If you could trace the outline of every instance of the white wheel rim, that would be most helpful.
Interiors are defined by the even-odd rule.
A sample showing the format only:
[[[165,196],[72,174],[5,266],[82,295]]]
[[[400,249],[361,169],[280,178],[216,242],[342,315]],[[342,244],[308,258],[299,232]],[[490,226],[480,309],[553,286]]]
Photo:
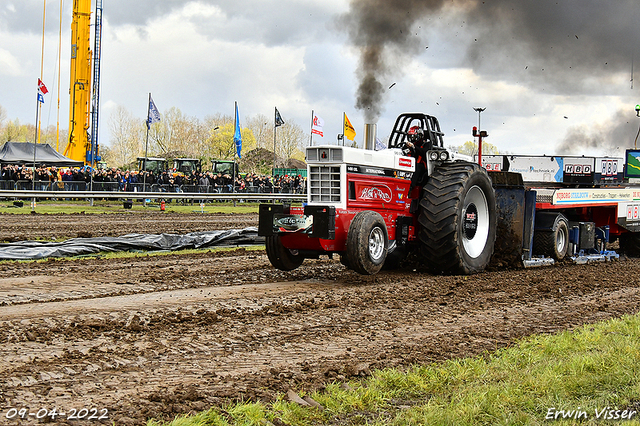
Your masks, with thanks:
[[[566,243],[566,237],[565,233],[562,228],[561,228],[557,234],[557,235],[556,247],[557,253],[563,253]]]
[[[488,204],[484,192],[477,186],[472,186],[465,196],[461,221],[461,225],[463,246],[469,257],[476,258],[481,255],[487,243],[489,232],[489,213]]]
[[[384,252],[385,245],[384,240],[384,233],[381,228],[376,226],[371,231],[369,237],[369,255],[372,261],[376,262],[381,259]]]

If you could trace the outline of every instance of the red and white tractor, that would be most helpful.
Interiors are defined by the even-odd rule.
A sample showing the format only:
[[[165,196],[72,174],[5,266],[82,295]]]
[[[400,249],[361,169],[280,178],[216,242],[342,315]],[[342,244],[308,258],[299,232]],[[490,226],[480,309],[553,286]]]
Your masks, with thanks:
[[[439,123],[435,117],[420,113],[409,113],[398,117],[389,137],[387,149],[375,151],[376,125],[367,125],[365,129],[365,149],[333,145],[306,147],[308,169],[308,197],[302,208],[281,204],[261,204],[259,212],[259,235],[266,237],[266,251],[272,266],[286,271],[298,268],[305,259],[337,254],[344,265],[360,274],[375,274],[383,268],[394,268],[412,253],[419,253],[421,261],[432,273],[469,274],[484,271],[493,254],[497,226],[496,195],[487,171],[467,157],[445,149]]]

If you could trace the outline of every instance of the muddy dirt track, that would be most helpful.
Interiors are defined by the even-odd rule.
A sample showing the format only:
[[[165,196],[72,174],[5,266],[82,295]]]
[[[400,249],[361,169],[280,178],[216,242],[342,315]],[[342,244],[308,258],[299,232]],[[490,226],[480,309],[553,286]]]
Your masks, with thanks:
[[[271,400],[279,391],[321,389],[327,382],[368,375],[374,368],[397,367],[477,354],[509,345],[516,338],[535,333],[548,333],[630,313],[637,313],[640,307],[640,263],[636,258],[595,265],[567,265],[536,269],[491,270],[480,275],[439,277],[412,270],[385,272],[366,278],[346,270],[337,260],[306,260],[302,267],[290,273],[274,270],[262,252],[242,248],[229,252],[139,257],[123,260],[92,258],[25,263],[0,263],[0,415],[4,423],[9,409],[97,409],[98,415],[108,411],[109,424],[144,424],[147,418],[171,419],[177,414],[202,410],[232,398]],[[7,235],[24,235],[30,238],[73,237],[90,228],[93,236],[134,232],[177,232],[244,227],[258,224],[255,215],[159,215],[151,219],[127,215],[21,216],[1,215],[0,238],[7,239]],[[66,419],[56,418],[55,423],[64,424]]]

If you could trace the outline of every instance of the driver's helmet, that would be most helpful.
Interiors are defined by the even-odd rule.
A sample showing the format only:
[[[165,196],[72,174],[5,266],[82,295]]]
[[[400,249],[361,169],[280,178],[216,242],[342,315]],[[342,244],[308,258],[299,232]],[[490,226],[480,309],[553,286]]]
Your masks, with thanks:
[[[415,144],[419,144],[423,142],[424,138],[424,133],[421,127],[417,126],[413,126],[407,131],[408,139],[409,141]]]

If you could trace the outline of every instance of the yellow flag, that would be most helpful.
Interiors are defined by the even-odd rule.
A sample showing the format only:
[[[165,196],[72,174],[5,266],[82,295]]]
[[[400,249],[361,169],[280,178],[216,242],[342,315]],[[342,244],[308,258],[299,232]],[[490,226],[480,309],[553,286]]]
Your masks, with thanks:
[[[356,132],[353,126],[346,115],[345,113],[344,115],[344,136],[348,139],[353,141],[355,139],[356,133]]]

